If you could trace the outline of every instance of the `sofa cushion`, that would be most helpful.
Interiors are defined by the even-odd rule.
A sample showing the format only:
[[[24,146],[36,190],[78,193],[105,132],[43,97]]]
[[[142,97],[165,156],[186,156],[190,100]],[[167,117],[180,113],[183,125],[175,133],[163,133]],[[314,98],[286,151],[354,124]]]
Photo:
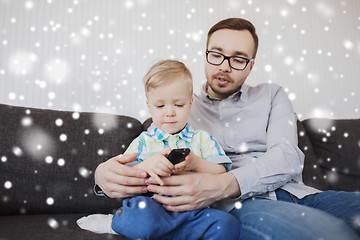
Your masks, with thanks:
[[[23,214],[95,212],[106,213],[118,208],[122,202],[118,200],[93,195],[93,174],[98,164],[118,154],[123,153],[132,140],[142,132],[142,123],[130,117],[96,113],[79,113],[0,105],[0,210],[0,215]]]
[[[84,240],[115,239],[119,240],[127,238],[120,235],[102,234],[96,234],[79,228],[76,224],[76,220],[85,215],[82,214],[44,214],[42,215],[7,216],[0,216],[0,239],[14,240],[17,239],[56,240],[71,240],[69,239]]]
[[[335,190],[356,191],[360,191],[360,140],[359,136],[360,130],[360,119],[342,120],[320,119],[308,119],[303,121],[303,124],[309,136],[313,146],[314,152],[317,157],[317,162],[324,173],[329,184],[329,189]]]

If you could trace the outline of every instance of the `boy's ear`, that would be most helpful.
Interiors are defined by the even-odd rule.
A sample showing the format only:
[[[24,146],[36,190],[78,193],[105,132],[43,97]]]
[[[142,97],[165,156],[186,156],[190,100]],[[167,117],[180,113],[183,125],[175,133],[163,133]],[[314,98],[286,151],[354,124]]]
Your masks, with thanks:
[[[148,112],[149,112],[151,116],[152,113],[152,109],[150,108],[150,104],[148,100],[146,100],[146,104],[148,108]]]

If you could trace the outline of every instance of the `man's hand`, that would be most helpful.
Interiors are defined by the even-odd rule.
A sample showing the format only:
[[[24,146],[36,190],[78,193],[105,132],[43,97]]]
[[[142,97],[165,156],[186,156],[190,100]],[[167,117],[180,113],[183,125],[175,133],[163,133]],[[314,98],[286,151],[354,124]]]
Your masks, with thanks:
[[[147,192],[145,181],[146,181],[147,174],[144,170],[124,165],[127,163],[134,161],[137,156],[135,152],[134,154],[120,155],[112,158],[100,164],[95,171],[95,182],[103,191],[106,195],[112,198],[123,198],[130,197],[141,194]]]
[[[240,195],[240,189],[236,178],[229,172],[221,174],[195,173],[190,173],[182,175],[174,175],[162,178],[164,182],[165,186],[151,185],[148,186],[148,190],[157,194],[154,195],[154,199],[163,205],[164,208],[169,211],[189,211],[205,207],[217,201],[230,197],[236,197]],[[149,182],[156,183],[150,177]],[[166,197],[170,195],[172,197]]]
[[[164,183],[159,176],[163,177],[168,176],[170,176],[173,170],[174,166],[166,157],[171,151],[171,149],[170,148],[166,148],[164,149],[158,153],[148,158],[134,167],[137,168],[141,169],[147,172],[158,184],[163,185],[164,185]]]

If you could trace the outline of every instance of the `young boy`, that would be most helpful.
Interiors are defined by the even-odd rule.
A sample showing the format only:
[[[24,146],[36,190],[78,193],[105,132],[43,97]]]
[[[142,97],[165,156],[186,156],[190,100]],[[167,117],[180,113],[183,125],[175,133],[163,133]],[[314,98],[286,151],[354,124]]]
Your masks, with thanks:
[[[140,134],[130,145],[125,153],[137,153],[136,165],[134,167],[142,169],[156,182],[160,185],[165,185],[160,178],[174,174],[191,174],[190,171],[218,174],[231,170],[231,162],[215,139],[207,133],[203,131],[194,130],[187,122],[193,99],[192,77],[190,72],[183,63],[173,60],[164,60],[153,65],[145,76],[144,81],[147,103],[153,122],[147,131]],[[105,215],[97,214],[82,218],[76,221],[81,228],[100,233],[119,233],[130,239],[240,239],[241,233],[241,223],[231,215],[223,211],[209,208],[185,212],[168,212],[158,203],[151,198],[143,196],[137,196],[123,201],[123,206],[113,215]],[[191,151],[184,161],[179,163],[174,166],[166,157],[172,149],[189,148]]]

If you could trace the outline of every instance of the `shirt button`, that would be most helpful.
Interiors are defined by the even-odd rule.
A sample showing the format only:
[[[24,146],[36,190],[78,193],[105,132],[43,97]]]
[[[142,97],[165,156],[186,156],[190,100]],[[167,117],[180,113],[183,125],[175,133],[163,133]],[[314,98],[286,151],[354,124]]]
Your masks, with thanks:
[[[227,122],[225,123],[225,127],[229,127],[230,124]]]
[[[220,105],[225,106],[227,104],[224,102]]]

